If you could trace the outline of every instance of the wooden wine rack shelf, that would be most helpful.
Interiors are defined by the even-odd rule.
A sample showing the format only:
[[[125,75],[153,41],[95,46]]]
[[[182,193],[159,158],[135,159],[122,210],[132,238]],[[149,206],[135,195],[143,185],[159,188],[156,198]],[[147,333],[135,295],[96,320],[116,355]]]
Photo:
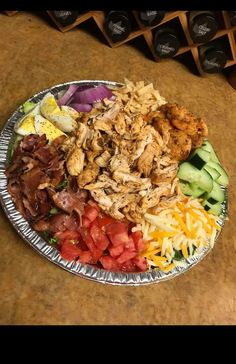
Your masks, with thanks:
[[[16,14],[17,13],[19,12],[17,11],[4,11],[4,14],[5,12],[8,16],[12,16]]]
[[[110,47],[118,47],[125,43],[126,43],[137,37],[143,36],[151,52],[155,61],[159,62],[160,60],[155,53],[153,46],[153,29],[157,28],[163,24],[174,21],[177,22],[181,33],[184,40],[179,50],[175,56],[176,57],[182,54],[189,52],[195,64],[200,75],[206,75],[201,66],[198,49],[201,44],[195,44],[191,39],[188,28],[188,10],[184,11],[179,11],[167,12],[163,20],[157,25],[150,27],[146,27],[140,22],[137,11],[132,11],[137,26],[124,41],[113,43],[106,33],[104,28],[105,14],[103,11],[89,11],[83,14],[79,15],[74,23],[64,27],[60,25],[53,15],[51,11],[47,11],[47,12],[57,27],[62,32],[66,32],[77,26],[83,22],[91,18],[93,19],[105,38]],[[236,42],[235,38],[236,30],[236,26],[232,26],[230,22],[229,16],[227,11],[218,11],[220,22],[220,28],[212,40],[222,38],[226,45],[228,50],[228,59],[225,68],[229,67],[236,64]]]

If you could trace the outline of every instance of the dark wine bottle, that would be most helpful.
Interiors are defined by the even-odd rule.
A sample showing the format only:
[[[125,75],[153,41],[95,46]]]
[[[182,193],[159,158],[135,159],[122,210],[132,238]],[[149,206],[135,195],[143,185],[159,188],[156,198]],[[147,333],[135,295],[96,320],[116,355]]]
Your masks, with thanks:
[[[236,90],[236,66],[232,66],[234,67],[230,69],[230,72],[227,78],[228,78],[228,81],[232,87]]]
[[[146,26],[153,26],[159,24],[163,19],[165,15],[165,11],[149,10],[145,10],[147,11],[139,11],[139,13],[138,13],[140,21]]]
[[[236,11],[229,11],[229,14],[231,25],[234,26],[236,25]]]
[[[52,13],[55,19],[63,26],[67,26],[73,23],[77,18],[79,14],[79,12],[77,11],[52,11]]]
[[[129,35],[131,31],[132,27],[132,25],[131,18],[129,13],[125,11],[110,11],[106,14],[105,21],[105,30],[110,39],[114,42],[117,42],[125,40]]]
[[[227,61],[227,56],[224,48],[220,42],[214,42],[214,44],[205,44],[199,47],[199,58],[203,71],[207,73],[217,73],[222,71]]]
[[[191,11],[189,15],[189,29],[190,35],[194,43],[204,43],[209,41],[213,38],[217,31],[219,26],[215,15],[214,12],[210,11]]]
[[[156,55],[160,58],[170,58],[174,56],[178,51],[180,46],[180,41],[175,30],[173,28],[165,27],[161,27],[163,28],[158,28],[158,30],[154,33],[153,44]]]

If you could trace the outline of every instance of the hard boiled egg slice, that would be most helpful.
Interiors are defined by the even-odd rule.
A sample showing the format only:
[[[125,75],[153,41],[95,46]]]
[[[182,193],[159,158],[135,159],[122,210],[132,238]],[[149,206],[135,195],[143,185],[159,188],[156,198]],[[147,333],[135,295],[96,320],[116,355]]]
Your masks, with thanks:
[[[80,115],[80,113],[78,112],[73,108],[69,106],[65,105],[63,105],[62,107],[61,105],[61,110],[67,112],[72,118],[76,120]]]
[[[60,113],[61,110],[57,103],[55,98],[53,94],[49,92],[43,97],[43,98],[40,103],[40,110],[42,114],[45,118],[49,119],[50,116],[55,113]]]
[[[50,118],[50,121],[54,123],[55,127],[56,126],[63,131],[67,132],[71,132],[75,130],[77,127],[77,123],[67,112],[63,111],[61,111],[61,112],[57,114],[53,114]]]
[[[77,125],[77,123],[76,122],[68,112],[69,111],[61,110],[60,108],[57,104],[55,97],[50,92],[45,95],[40,104],[40,109],[41,113],[46,119],[50,121],[57,127],[61,130],[66,132],[70,132],[76,129]]]
[[[51,122],[40,115],[36,115],[34,118],[34,123],[35,129],[37,134],[42,135],[42,134],[46,134],[46,138],[49,140],[49,144],[51,142],[58,137],[62,135],[68,136],[59,129],[52,123]]]
[[[25,136],[31,134],[35,134],[36,132],[34,124],[34,117],[40,113],[40,107],[38,104],[34,109],[16,123],[14,127],[14,131],[18,134],[22,136]]]

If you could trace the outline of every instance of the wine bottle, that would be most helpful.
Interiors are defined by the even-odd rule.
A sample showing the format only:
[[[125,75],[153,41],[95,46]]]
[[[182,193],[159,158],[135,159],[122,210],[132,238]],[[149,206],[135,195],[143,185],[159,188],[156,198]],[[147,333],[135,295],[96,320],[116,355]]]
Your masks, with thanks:
[[[153,26],[159,24],[163,19],[165,15],[165,11],[149,10],[145,10],[147,11],[139,11],[138,14],[140,21],[146,26]]]
[[[215,15],[214,12],[210,11],[191,11],[189,15],[189,29],[190,35],[194,43],[205,43],[209,41],[213,38],[217,31],[219,26]]]
[[[128,12],[124,11],[110,11],[106,14],[105,21],[105,30],[110,39],[114,42],[117,42],[125,40],[129,35],[131,31],[132,26],[130,14]]]
[[[52,13],[55,19],[63,26],[67,26],[73,23],[77,18],[79,14],[79,12],[77,11],[52,11]]]
[[[228,78],[228,81],[232,87],[236,90],[236,66],[232,66],[234,67],[230,69],[230,72],[227,78]]]
[[[163,28],[158,28],[158,29],[154,34],[153,40],[153,44],[156,55],[160,58],[168,58],[172,57],[176,54],[179,49],[180,45],[180,41],[177,35],[175,30],[173,28],[165,27],[161,27]]]
[[[227,56],[225,51],[224,48],[220,42],[214,42],[214,44],[205,44],[199,47],[199,58],[203,71],[207,73],[217,73],[222,71],[227,61]]]
[[[231,25],[234,26],[236,25],[236,11],[229,11],[229,14]]]

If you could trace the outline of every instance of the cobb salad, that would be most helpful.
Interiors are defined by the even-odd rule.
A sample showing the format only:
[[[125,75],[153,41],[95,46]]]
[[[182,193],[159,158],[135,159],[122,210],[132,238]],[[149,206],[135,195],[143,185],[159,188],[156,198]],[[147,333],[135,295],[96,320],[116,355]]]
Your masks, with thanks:
[[[228,184],[228,177],[207,137],[208,129],[205,121],[195,116],[183,106],[167,102],[153,86],[140,81],[135,83],[125,79],[124,85],[119,88],[112,88],[102,84],[93,87],[71,84],[63,94],[54,95],[49,91],[39,103],[26,102],[23,106],[24,115],[15,125],[14,130],[17,135],[6,170],[8,181],[8,190],[17,209],[36,231],[43,235],[47,242],[57,248],[63,258],[70,261],[74,260],[110,271],[125,272],[144,272],[150,269],[159,269],[167,273],[177,266],[184,266],[188,258],[200,253],[208,245],[213,247],[217,231],[221,229],[219,223],[225,194],[224,189]]]

